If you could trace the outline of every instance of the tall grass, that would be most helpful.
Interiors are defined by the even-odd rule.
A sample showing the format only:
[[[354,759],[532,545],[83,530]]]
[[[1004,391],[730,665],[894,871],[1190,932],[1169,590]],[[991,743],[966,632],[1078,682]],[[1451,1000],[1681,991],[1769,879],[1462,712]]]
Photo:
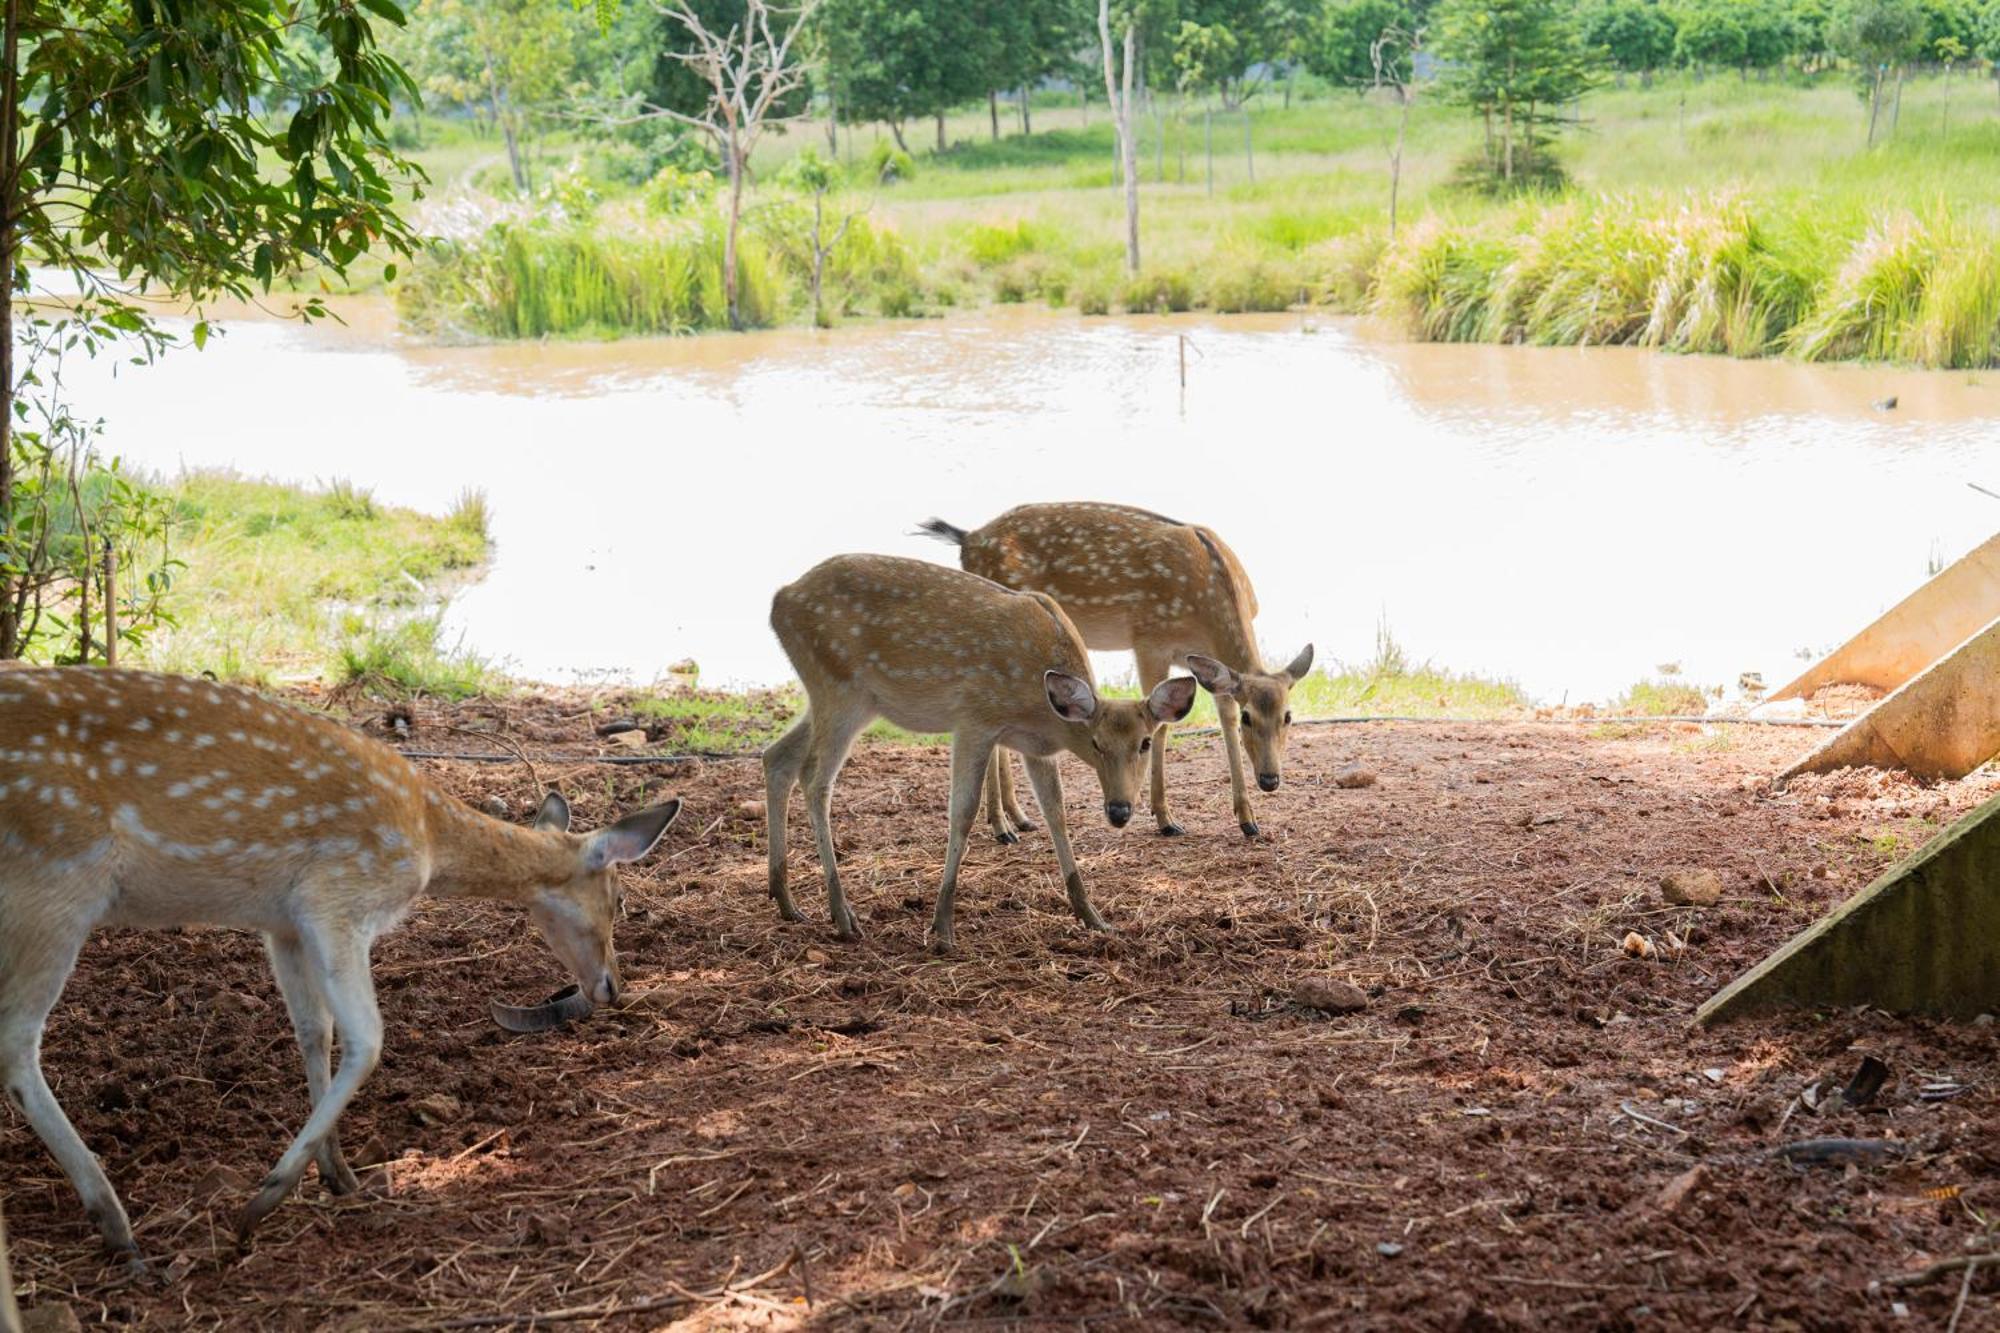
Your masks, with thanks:
[[[1673,350],[1751,356],[1787,351],[1806,359],[1896,360],[1940,367],[1989,367],[2000,354],[2000,238],[1957,220],[1942,205],[1924,218],[1904,211],[1875,217],[1814,203],[1753,205],[1733,195],[1711,198],[1622,195],[1577,197],[1464,222],[1430,215],[1390,244],[1376,267],[1372,304],[1429,340],[1561,344],[1637,344]]]

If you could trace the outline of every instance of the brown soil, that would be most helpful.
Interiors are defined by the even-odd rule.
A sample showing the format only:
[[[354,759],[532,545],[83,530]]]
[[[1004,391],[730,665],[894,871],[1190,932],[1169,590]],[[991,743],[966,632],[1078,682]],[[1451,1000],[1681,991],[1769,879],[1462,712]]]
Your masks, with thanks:
[[[100,1257],[67,1183],[17,1117],[0,1132],[8,1221],[29,1303],[68,1303],[82,1319],[149,1327],[493,1327],[496,1315],[571,1310],[566,1327],[907,1327],[950,1324],[1456,1328],[1942,1327],[1960,1296],[1960,1278],[1893,1290],[1871,1282],[1995,1240],[1978,1219],[2000,1215],[1999,1030],[1840,1012],[1690,1031],[1700,999],[1987,793],[1982,780],[1929,789],[1877,775],[1834,775],[1774,793],[1758,782],[1812,739],[1796,730],[1661,725],[1613,738],[1545,723],[1335,726],[1300,730],[1283,792],[1258,799],[1264,839],[1237,834],[1214,741],[1181,745],[1171,767],[1188,838],[1106,828],[1089,781],[1071,764],[1071,817],[1086,876],[1117,936],[1087,936],[1069,917],[1045,832],[1003,849],[980,832],[961,883],[957,957],[933,960],[923,944],[943,848],[944,754],[928,748],[863,748],[836,793],[836,825],[867,942],[843,947],[822,920],[783,926],[764,893],[759,773],[754,762],[620,769],[551,762],[546,755],[624,751],[591,733],[618,705],[557,697],[415,715],[414,747],[485,749],[457,731],[501,722],[588,822],[663,792],[690,802],[661,855],[631,877],[621,946],[637,1000],[562,1033],[510,1039],[486,1018],[488,997],[537,1000],[563,978],[517,912],[432,903],[376,952],[388,1053],[342,1125],[351,1154],[380,1162],[374,1195],[335,1201],[310,1181],[240,1255],[227,1227],[305,1110],[292,1039],[255,939],[231,932],[104,935],[91,945],[49,1029],[45,1063],[59,1094],[122,1190],[162,1284],[124,1287]],[[1897,1139],[1911,1155],[1892,1164],[1797,1170],[1770,1157],[1777,1144],[1823,1134]],[[432,764],[454,792],[526,811],[535,782],[519,764]],[[1888,1063],[1890,1083],[1863,1109],[1815,1113],[1798,1098],[1845,1084],[1867,1053]],[[1711,908],[1663,906],[1659,876],[1686,867],[1714,869],[1725,891]],[[1316,977],[1358,985],[1369,1007],[1345,1015],[1294,1003],[1295,987]],[[2000,1271],[1973,1280],[1961,1329],[2000,1320]],[[825,910],[810,854],[795,851],[793,877],[811,911]],[[1338,788],[1331,775],[1358,762],[1377,782]],[[1650,961],[1624,954],[1628,931],[1655,946]],[[1966,1091],[1926,1102],[1925,1086],[1949,1080]]]

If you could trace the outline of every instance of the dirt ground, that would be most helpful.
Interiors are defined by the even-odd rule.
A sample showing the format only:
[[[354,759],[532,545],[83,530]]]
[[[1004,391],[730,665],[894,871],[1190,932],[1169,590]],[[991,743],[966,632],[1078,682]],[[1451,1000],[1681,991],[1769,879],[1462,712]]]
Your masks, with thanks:
[[[388,1051],[342,1126],[372,1192],[333,1200],[311,1179],[239,1254],[229,1224],[306,1109],[292,1038],[256,939],[224,931],[100,936],[48,1028],[45,1062],[58,1094],[122,1191],[160,1281],[125,1285],[101,1257],[68,1184],[18,1117],[0,1118],[0,1178],[26,1300],[121,1326],[302,1328],[1135,1326],[1514,1329],[1946,1327],[2000,1328],[2000,1271],[1894,1288],[1879,1280],[1996,1243],[1985,1219],[2000,1216],[2000,1030],[1841,1011],[1691,1031],[1700,999],[1993,790],[1984,778],[1928,790],[1888,775],[1848,772],[1773,793],[1760,781],[1817,736],[1793,729],[1466,723],[1342,725],[1299,730],[1282,792],[1258,798],[1264,838],[1239,836],[1214,740],[1178,744],[1169,771],[1190,837],[1108,829],[1087,775],[1065,763],[1078,856],[1114,937],[1086,935],[1070,918],[1045,832],[1003,848],[980,832],[960,887],[957,956],[935,960],[923,945],[944,845],[945,754],[929,748],[863,747],[836,792],[835,822],[866,942],[834,940],[796,802],[793,877],[812,922],[782,925],[764,891],[761,778],[754,762],[605,768],[558,757],[629,752],[592,734],[617,701],[557,697],[416,711],[409,746],[490,751],[498,727],[535,765],[425,764],[451,792],[525,816],[539,780],[567,790],[584,826],[661,793],[689,802],[660,854],[630,877],[620,943],[634,1002],[559,1033],[510,1038],[487,1018],[488,998],[535,1001],[565,980],[518,912],[431,903],[376,951]],[[1909,1152],[1890,1164],[1798,1169],[1770,1155],[1779,1144],[1824,1134],[1895,1139]],[[1867,1056],[1887,1063],[1888,1084],[1860,1109],[1814,1110]],[[1660,878],[1682,867],[1716,871],[1723,894],[1710,908],[1663,904]],[[1368,1007],[1337,1016],[1295,1002],[1301,981],[1351,981]],[[1335,786],[1350,763],[1376,775],[1374,786]],[[1657,952],[1634,960],[1620,946],[1634,930]]]

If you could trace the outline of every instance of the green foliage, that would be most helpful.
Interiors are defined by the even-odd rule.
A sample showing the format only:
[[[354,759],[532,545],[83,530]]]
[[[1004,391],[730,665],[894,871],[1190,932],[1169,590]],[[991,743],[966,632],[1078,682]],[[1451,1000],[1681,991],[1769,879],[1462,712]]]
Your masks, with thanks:
[[[1386,33],[1412,33],[1422,26],[1422,17],[1405,0],[1328,0],[1304,42],[1302,55],[1307,68],[1330,83],[1342,86],[1367,87],[1379,82],[1407,82],[1412,77],[1408,41],[1382,43]],[[1376,57],[1378,49],[1382,56],[1382,68],[1378,71]]]
[[[1177,313],[1192,309],[1196,301],[1195,279],[1189,273],[1179,270],[1166,269],[1144,271],[1125,280],[1120,300],[1121,305],[1128,313],[1143,314]]]
[[[133,656],[148,666],[181,672],[259,678],[275,673],[317,672],[361,631],[341,623],[347,616],[377,622],[402,621],[425,612],[453,579],[480,565],[489,554],[483,516],[465,499],[443,520],[371,501],[358,505],[351,488],[316,491],[204,472],[153,487],[166,497],[175,553],[184,563],[161,603],[171,618]]]
[[[914,161],[910,154],[886,141],[877,140],[872,146],[866,158],[872,179],[881,184],[888,184],[912,179],[916,173]]]
[[[1645,73],[1664,68],[1676,54],[1678,27],[1674,14],[1655,0],[1603,0],[1582,10],[1583,40],[1590,49],[1601,51],[1612,68],[1629,73]]]
[[[640,191],[644,207],[651,215],[664,217],[684,215],[706,206],[714,197],[716,186],[715,176],[706,169],[686,170],[674,163],[662,165]]]
[[[399,312],[412,328],[431,335],[519,338],[615,335],[621,333],[675,334],[730,326],[722,282],[723,222],[710,213],[634,228],[532,223],[499,223],[471,241],[437,241],[421,254],[397,292]],[[768,325],[780,304],[764,247],[753,237],[745,237],[739,253],[739,300],[744,326]]]
[[[1616,712],[1632,716],[1663,717],[1699,717],[1707,714],[1708,696],[1702,689],[1685,681],[1672,679],[1636,681],[1611,707]]]
[[[435,697],[454,700],[501,692],[505,682],[489,663],[457,642],[447,643],[440,610],[386,623],[354,614],[343,619],[343,638],[332,664],[335,682],[397,697]]]
[[[1444,68],[1440,86],[1448,99],[1479,113],[1487,131],[1480,163],[1485,175],[1509,189],[1521,183],[1538,183],[1548,177],[1548,143],[1564,124],[1554,113],[1594,85],[1593,57],[1584,47],[1574,10],[1559,0],[1442,0],[1435,12],[1435,51]]]

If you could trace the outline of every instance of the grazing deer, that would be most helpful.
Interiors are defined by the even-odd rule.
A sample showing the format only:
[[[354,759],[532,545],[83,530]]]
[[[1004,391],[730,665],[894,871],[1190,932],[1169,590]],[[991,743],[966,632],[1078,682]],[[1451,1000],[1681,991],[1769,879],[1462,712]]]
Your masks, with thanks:
[[[1245,751],[1263,792],[1278,790],[1291,717],[1289,690],[1310,671],[1314,651],[1310,643],[1283,670],[1271,671],[1264,666],[1251,626],[1258,609],[1252,584],[1232,550],[1212,531],[1135,508],[1102,503],[1055,503],[1017,506],[975,531],[961,529],[936,518],[921,524],[921,531],[959,547],[962,568],[1011,588],[1048,594],[1062,604],[1092,650],[1133,649],[1140,681],[1162,679],[1173,664],[1184,664],[1215,697],[1237,818],[1245,837],[1259,832],[1245,782]],[[1014,842],[1012,827],[1030,829],[1015,803],[1010,769],[1003,756],[992,767],[987,794],[988,821],[1001,842]],[[1151,801],[1159,832],[1170,837],[1185,832],[1170,812],[1165,785],[1165,746],[1152,749]]]
[[[58,1105],[40,1070],[41,1032],[88,935],[99,926],[163,928],[205,924],[261,931],[303,1055],[312,1113],[240,1217],[242,1239],[295,1188],[310,1161],[336,1194],[357,1187],[334,1133],[337,1120],[379,1059],[383,1033],[369,967],[370,948],[424,896],[487,898],[522,904],[586,993],[601,1004],[615,1000],[620,982],[612,938],[619,893],[610,867],[646,856],[679,812],[673,800],[585,837],[568,834],[568,803],[551,791],[531,829],[481,815],[436,788],[402,757],[336,723],[228,686],[148,673],[72,668],[0,672],[0,1083],[66,1172],[109,1247],[139,1262],[126,1212],[104,1172]],[[330,1070],[330,1040],[337,1033],[343,1055],[336,1075]]]
[[[838,876],[829,807],[832,786],[856,735],[878,716],[915,731],[952,733],[948,848],[932,930],[932,946],[942,953],[952,948],[955,889],[967,835],[977,813],[985,772],[996,744],[1019,750],[1051,833],[1073,911],[1089,929],[1106,929],[1088,898],[1067,836],[1056,756],[1068,750],[1096,770],[1111,826],[1125,826],[1157,728],[1189,713],[1197,683],[1188,677],[1160,681],[1145,700],[1104,700],[1095,689],[1083,641],[1062,609],[1046,595],[1011,591],[992,582],[927,562],[880,556],[850,555],[829,559],[774,595],[770,621],[808,693],[808,710],[763,756],[767,785],[770,890],[785,920],[801,919],[786,884],[786,814],[792,788],[803,782],[834,923],[842,939],[860,934]]]

